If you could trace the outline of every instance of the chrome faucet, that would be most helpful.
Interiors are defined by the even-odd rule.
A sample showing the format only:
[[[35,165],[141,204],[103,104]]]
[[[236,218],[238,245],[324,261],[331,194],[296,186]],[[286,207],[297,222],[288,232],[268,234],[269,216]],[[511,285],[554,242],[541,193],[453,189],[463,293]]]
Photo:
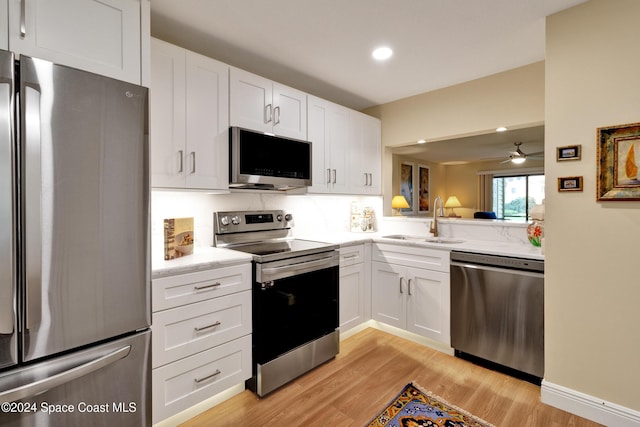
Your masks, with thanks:
[[[444,212],[443,209],[444,207],[442,199],[440,196],[437,196],[434,202],[433,215],[433,219],[430,225],[430,229],[429,230],[433,235],[434,237],[438,237],[437,219],[438,213],[438,203],[440,206],[440,216],[444,216]]]

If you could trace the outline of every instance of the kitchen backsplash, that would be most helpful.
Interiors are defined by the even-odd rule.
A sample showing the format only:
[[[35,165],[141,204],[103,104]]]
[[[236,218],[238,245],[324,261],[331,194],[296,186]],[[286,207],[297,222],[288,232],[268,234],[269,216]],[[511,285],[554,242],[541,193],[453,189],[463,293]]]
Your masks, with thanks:
[[[350,217],[353,201],[373,208],[377,218],[382,218],[382,196],[325,195],[285,195],[278,193],[254,192],[234,192],[230,194],[210,194],[198,192],[164,191],[152,190],[151,206],[152,212],[151,218],[152,248],[154,258],[163,252],[163,221],[167,218],[194,217],[194,243],[195,247],[211,246],[213,242],[213,211],[244,210],[285,209],[294,214],[294,234],[299,235],[318,235],[345,232],[350,231]]]

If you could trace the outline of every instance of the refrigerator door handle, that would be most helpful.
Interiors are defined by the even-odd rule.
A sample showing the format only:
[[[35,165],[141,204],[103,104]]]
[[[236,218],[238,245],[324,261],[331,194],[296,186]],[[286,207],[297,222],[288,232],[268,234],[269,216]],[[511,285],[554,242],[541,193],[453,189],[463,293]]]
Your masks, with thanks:
[[[40,323],[42,284],[42,253],[48,249],[42,246],[46,243],[42,239],[42,229],[43,211],[46,207],[48,197],[43,190],[43,166],[41,136],[41,113],[40,109],[41,95],[37,86],[25,84],[21,107],[24,111],[25,122],[23,126],[22,137],[25,149],[25,153],[23,161],[29,172],[24,174],[24,198],[26,208],[24,212],[25,218],[25,238],[26,242],[25,259],[25,307],[26,330],[32,329]]]
[[[13,193],[12,164],[13,160],[12,149],[14,141],[13,136],[13,116],[12,112],[14,83],[12,73],[13,55],[7,55],[8,59],[0,64],[0,108],[0,177],[0,224],[7,224],[0,232],[0,274],[0,335],[11,335],[16,332],[14,274],[14,265],[17,255],[14,243],[14,233],[15,225],[13,215],[14,202]],[[4,366],[6,360],[0,358],[0,366]],[[5,349],[0,347],[0,356]],[[13,349],[9,353],[16,353]]]
[[[108,354],[68,370],[44,379],[1,392],[0,393],[0,401],[7,402],[11,402],[27,398],[49,390],[81,377],[87,375],[127,357],[132,349],[130,344]]]

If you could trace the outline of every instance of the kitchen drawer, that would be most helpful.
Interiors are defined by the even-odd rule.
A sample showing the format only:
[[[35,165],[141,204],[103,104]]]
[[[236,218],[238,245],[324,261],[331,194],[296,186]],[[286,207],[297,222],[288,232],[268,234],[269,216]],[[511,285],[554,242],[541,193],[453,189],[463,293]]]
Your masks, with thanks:
[[[340,257],[340,267],[344,267],[364,262],[365,256],[364,243],[359,245],[342,247],[339,249]]]
[[[154,279],[152,283],[152,308],[153,312],[184,305],[251,289],[252,273],[250,263],[201,271]]]
[[[412,246],[387,244],[383,243],[377,243],[373,245],[372,260],[391,264],[395,264],[445,272],[449,273],[450,255],[449,250],[427,248]]]
[[[238,293],[152,314],[152,328],[153,332],[152,349],[152,366],[155,368],[213,347],[251,333],[251,290]]]
[[[251,334],[214,348],[194,355],[153,370],[152,375],[153,390],[152,397],[153,419],[154,424],[162,420],[188,408],[229,388],[242,383],[251,377]]]

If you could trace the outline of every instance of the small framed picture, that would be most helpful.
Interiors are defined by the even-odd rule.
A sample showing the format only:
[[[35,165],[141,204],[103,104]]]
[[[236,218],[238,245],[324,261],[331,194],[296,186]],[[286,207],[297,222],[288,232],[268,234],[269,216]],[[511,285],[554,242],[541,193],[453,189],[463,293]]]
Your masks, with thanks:
[[[563,191],[583,191],[583,179],[582,175],[577,177],[562,177],[558,178],[558,191],[562,192]]]
[[[581,160],[581,145],[573,145],[571,146],[557,147],[557,161],[574,160]]]

